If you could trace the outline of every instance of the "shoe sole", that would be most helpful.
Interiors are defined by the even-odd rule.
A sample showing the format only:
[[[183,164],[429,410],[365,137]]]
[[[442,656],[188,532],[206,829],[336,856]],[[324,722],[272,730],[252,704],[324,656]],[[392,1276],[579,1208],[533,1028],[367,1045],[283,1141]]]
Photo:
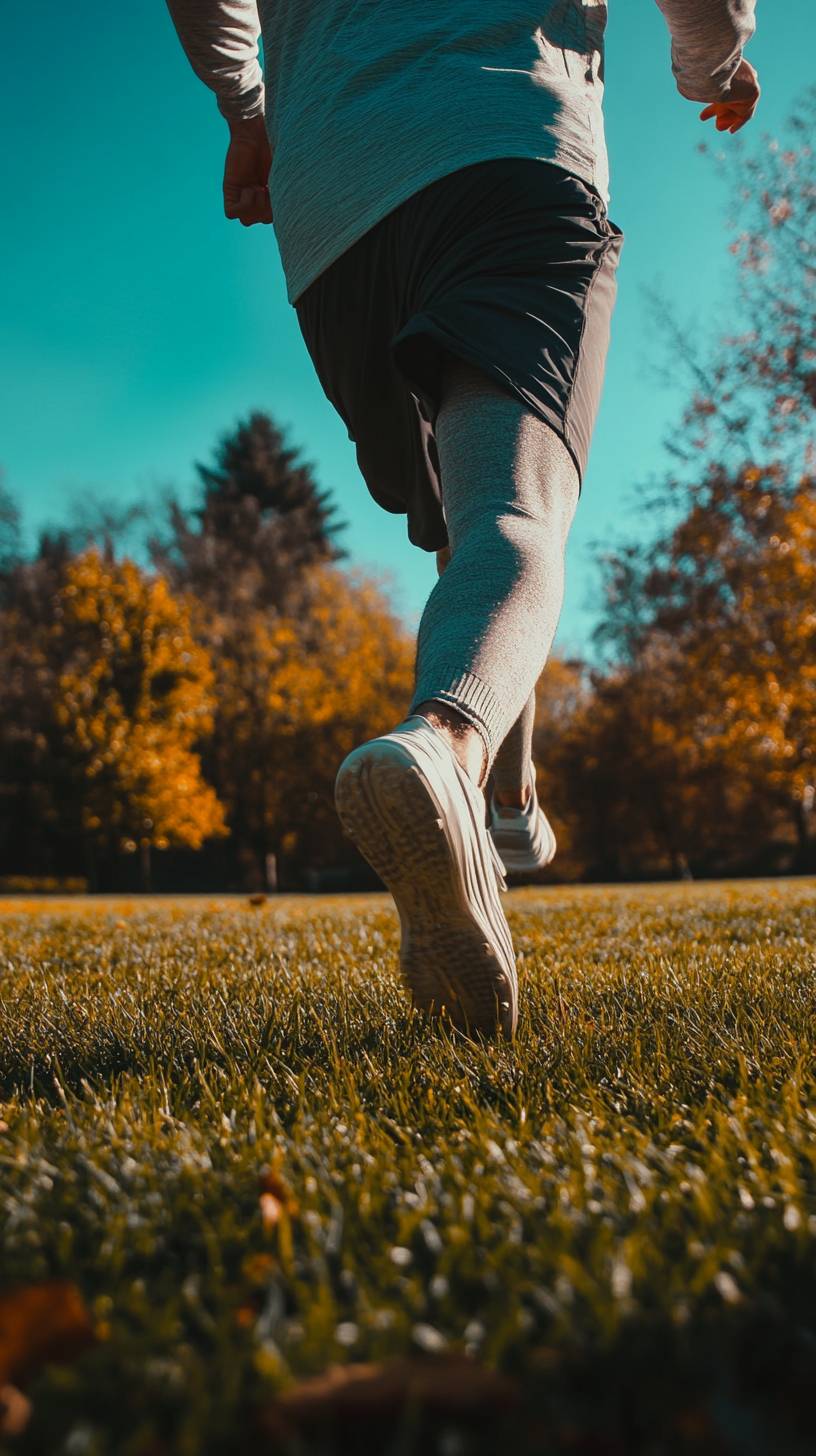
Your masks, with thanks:
[[[460,837],[453,798],[446,805],[447,787],[441,778],[433,786],[408,752],[398,744],[375,740],[351,753],[339,770],[335,794],[337,810],[343,827],[392,893],[402,926],[401,969],[417,1009],[448,1019],[466,1034],[495,1035],[498,1029],[508,1040],[514,1036],[517,1013],[517,989],[515,961],[509,929],[498,896],[494,865],[480,850],[478,832]]]

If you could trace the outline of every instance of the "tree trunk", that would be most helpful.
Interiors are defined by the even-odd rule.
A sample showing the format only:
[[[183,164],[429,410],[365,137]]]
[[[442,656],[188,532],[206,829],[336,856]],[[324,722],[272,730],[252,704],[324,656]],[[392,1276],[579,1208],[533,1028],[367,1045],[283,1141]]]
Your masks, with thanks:
[[[92,894],[97,892],[98,888],[98,879],[96,861],[93,842],[89,838],[85,838],[84,845],[85,875],[87,883],[87,891]]]
[[[807,872],[812,868],[816,859],[816,842],[811,832],[812,815],[802,798],[793,801],[793,817],[797,840],[797,846],[793,868],[800,872]]]
[[[141,887],[142,893],[149,893],[151,888],[151,846],[148,840],[142,839],[140,846],[140,867]]]

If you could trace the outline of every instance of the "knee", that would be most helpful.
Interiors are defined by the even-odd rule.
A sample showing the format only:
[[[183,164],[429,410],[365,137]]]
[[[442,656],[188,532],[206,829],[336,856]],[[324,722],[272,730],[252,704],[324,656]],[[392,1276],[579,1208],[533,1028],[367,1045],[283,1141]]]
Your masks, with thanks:
[[[579,497],[579,483],[576,468],[566,449],[562,459],[549,461],[545,469],[533,472],[526,471],[524,481],[517,480],[511,494],[495,494],[487,509],[474,503],[457,523],[457,552],[467,543],[478,543],[487,552],[502,541],[517,555],[548,559],[563,554]],[[437,562],[440,574],[446,564]]]
[[[452,560],[459,563],[461,570],[474,570],[477,563],[484,561],[515,561],[513,570],[536,575],[545,570],[551,574],[563,560],[567,538],[577,499],[577,485],[573,489],[568,481],[562,485],[549,479],[536,492],[534,501],[524,502],[517,499],[497,501],[490,510],[474,509],[459,521]],[[441,576],[448,562],[438,562],[438,571]]]
[[[525,581],[536,600],[545,585],[548,592],[563,581],[566,544],[579,489],[573,472],[560,478],[552,475],[537,489],[535,507],[528,510],[517,501],[507,505],[493,521],[493,549],[485,554],[514,561],[513,572],[518,578]]]

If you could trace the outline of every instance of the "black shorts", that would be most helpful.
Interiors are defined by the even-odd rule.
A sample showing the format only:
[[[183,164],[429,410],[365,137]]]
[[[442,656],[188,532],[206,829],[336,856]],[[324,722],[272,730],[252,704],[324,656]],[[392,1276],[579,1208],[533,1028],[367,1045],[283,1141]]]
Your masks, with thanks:
[[[549,163],[527,158],[504,158],[471,165],[435,181],[393,210],[326,269],[295,302],[300,328],[324,392],[344,421],[371,496],[388,511],[407,514],[409,540],[429,551],[447,545],[434,427],[439,406],[441,367],[447,353],[475,364],[552,427],[562,437],[583,477],[603,381],[622,232],[608,218],[600,196],[578,178]]]

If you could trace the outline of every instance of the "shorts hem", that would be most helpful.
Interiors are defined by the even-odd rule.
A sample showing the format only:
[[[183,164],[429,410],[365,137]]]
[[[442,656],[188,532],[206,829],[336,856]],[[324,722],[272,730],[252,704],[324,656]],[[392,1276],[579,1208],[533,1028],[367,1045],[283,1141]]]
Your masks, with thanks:
[[[390,348],[396,367],[420,405],[424,406],[425,418],[434,429],[441,399],[434,400],[425,383],[404,359],[402,345],[412,339],[431,338],[445,353],[461,359],[479,369],[549,427],[558,435],[570,455],[578,475],[579,495],[582,489],[585,467],[571,439],[568,424],[557,412],[531,400],[505,371],[478,354],[451,343],[449,336],[428,313],[414,314],[391,342]]]

